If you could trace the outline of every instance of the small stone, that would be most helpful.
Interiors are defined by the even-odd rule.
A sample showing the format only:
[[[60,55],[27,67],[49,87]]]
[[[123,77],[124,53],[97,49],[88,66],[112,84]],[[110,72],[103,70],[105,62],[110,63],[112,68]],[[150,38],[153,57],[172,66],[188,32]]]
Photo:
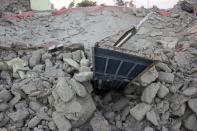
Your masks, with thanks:
[[[26,118],[28,117],[29,113],[27,110],[19,110],[17,111],[12,113],[8,113],[8,116],[15,122],[22,121]]]
[[[160,125],[159,124],[157,120],[157,118],[155,113],[152,109],[152,111],[150,111],[146,113],[146,117],[150,122],[156,126]]]
[[[48,124],[49,129],[51,130],[55,130],[56,128],[56,126],[54,122],[52,121],[51,120]]]
[[[40,65],[36,65],[33,67],[33,71],[41,73],[43,71],[44,67],[44,65],[38,64]]]
[[[43,106],[39,103],[34,101],[31,101],[29,104],[29,108],[30,108],[34,111],[36,112]]]
[[[112,131],[111,127],[108,122],[109,121],[105,120],[105,118],[99,114],[95,114],[95,116],[91,119],[90,124],[93,130],[94,131]]]
[[[175,48],[176,44],[177,46],[178,39],[174,37],[164,37],[159,41],[157,42],[159,43],[165,48]]]
[[[189,106],[192,111],[197,114],[197,98],[195,98],[190,100],[189,99],[188,104]]]
[[[8,104],[6,103],[0,103],[0,111],[3,112],[7,109],[9,108]]]
[[[161,63],[159,63],[155,66],[165,72],[171,73],[172,71],[168,66],[167,64],[163,63],[159,62]]]
[[[82,66],[81,66],[79,70],[79,72],[91,72],[91,68],[90,67]]]
[[[168,129],[167,128],[163,126],[162,129],[162,131],[168,131]]]
[[[53,112],[52,116],[53,120],[55,123],[59,131],[70,131],[72,126],[71,127],[71,122],[70,124],[69,120],[68,120],[63,116],[65,115],[62,115],[56,112]]]
[[[40,63],[41,57],[41,51],[37,50],[39,51],[34,51],[32,54],[31,58],[29,60],[29,66],[32,67]]]
[[[179,130],[182,124],[182,121],[181,120],[177,120],[173,119],[171,123],[169,124],[171,124],[170,129],[173,130]]]
[[[9,121],[10,120],[8,116],[4,113],[0,113],[0,127],[2,127],[6,125]]]
[[[42,56],[42,60],[44,63],[46,59],[51,59],[52,57],[52,55],[48,53],[44,53]]]
[[[160,98],[164,98],[169,92],[169,90],[166,86],[162,85],[161,85],[158,91],[158,93],[157,93]]]
[[[138,104],[130,110],[130,113],[136,120],[141,121],[144,117],[146,115],[146,111],[147,112],[151,109],[151,105],[143,103],[139,103],[141,104]]]
[[[80,67],[81,66],[89,67],[89,63],[90,63],[88,59],[81,59],[80,63]]]
[[[58,81],[55,89],[60,98],[65,102],[67,102],[71,100],[75,94],[73,90],[72,91],[70,84],[69,86],[69,82],[68,78],[66,78],[62,77],[64,78],[60,77]]]
[[[82,56],[81,55],[81,50],[77,50],[77,51],[72,52],[72,57],[74,61],[80,62]]]
[[[78,73],[75,73],[74,77],[77,81],[82,82],[90,81],[93,77],[93,72],[82,72]]]
[[[193,131],[197,131],[197,119],[195,114],[193,114],[189,116],[187,120],[184,120],[184,126],[189,130]]]
[[[141,96],[141,100],[144,102],[149,104],[152,103],[153,100],[157,93],[159,89],[161,84],[159,83],[152,83],[152,84],[145,88]]]
[[[145,127],[143,131],[154,131],[154,129],[150,127]]]
[[[75,79],[72,79],[71,78],[70,83],[72,87],[75,91],[77,95],[83,97],[87,96],[87,92],[84,86],[76,81]]]
[[[187,57],[186,59],[186,54],[182,52],[175,52],[175,54],[174,59],[178,66],[183,68],[190,67],[189,64]]]
[[[153,67],[150,69],[142,75],[139,79],[142,85],[147,85],[154,81],[158,78],[158,73],[156,69],[154,68],[156,67]]]
[[[159,77],[158,77],[161,82],[172,83],[174,82],[174,74],[165,72],[159,72]]]
[[[197,88],[195,87],[190,87],[186,89],[181,93],[186,96],[191,96],[195,94],[197,92]]]
[[[120,99],[112,105],[112,110],[115,111],[119,111],[123,109],[129,102],[130,101],[126,98],[121,98],[123,99]]]
[[[186,108],[186,104],[185,103],[183,104],[179,107],[180,108],[172,112],[173,115],[179,116],[183,116],[185,112]]]
[[[28,127],[30,128],[33,128],[39,124],[41,120],[38,116],[33,117],[28,123]]]
[[[109,120],[109,121],[113,121],[115,117],[115,113],[113,112],[105,112],[104,114],[105,118]]]
[[[0,62],[0,70],[8,70],[8,65],[6,63],[2,62]]]
[[[1,90],[0,93],[0,100],[5,102],[9,101],[12,97],[11,93],[7,90],[5,89],[3,90]]]
[[[0,131],[7,131],[7,129],[5,128],[0,128]]]
[[[77,70],[79,70],[80,66],[77,62],[70,58],[65,58],[64,61],[65,62],[76,69]]]

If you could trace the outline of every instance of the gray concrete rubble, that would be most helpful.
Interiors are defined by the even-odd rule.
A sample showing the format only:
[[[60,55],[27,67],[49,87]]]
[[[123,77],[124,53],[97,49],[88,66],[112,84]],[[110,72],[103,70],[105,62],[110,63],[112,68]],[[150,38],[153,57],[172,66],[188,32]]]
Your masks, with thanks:
[[[162,16],[160,9],[155,7],[150,9],[129,7],[122,11],[122,7],[115,7],[111,8],[103,6],[102,10],[90,12],[74,10],[73,12],[66,12],[58,16],[44,15],[36,12],[34,16],[29,18],[13,20],[0,17],[0,131],[188,131],[197,131],[197,48],[196,44],[197,38],[197,21],[193,14],[183,11],[178,4],[169,10],[171,16]],[[99,90],[94,80],[93,63],[94,63],[91,50],[95,43],[114,44],[123,33],[133,25],[138,24],[141,19],[152,11],[153,13],[134,36],[125,43],[121,48],[130,50],[130,53],[134,53],[151,58],[153,53],[160,57],[160,61],[154,61],[155,65],[149,67],[130,84],[124,90]],[[15,15],[12,13],[17,13],[28,10],[23,4],[17,4],[20,0],[1,0],[0,16]],[[64,48],[56,48],[51,50],[50,48],[58,45],[64,45]],[[136,66],[133,71],[136,71],[143,66],[143,62],[139,62],[142,66]],[[85,10],[91,8],[82,8]]]
[[[143,92],[141,96],[141,101],[145,102],[146,103],[151,104],[157,93],[161,85],[160,83],[152,83],[152,84],[146,87]]]

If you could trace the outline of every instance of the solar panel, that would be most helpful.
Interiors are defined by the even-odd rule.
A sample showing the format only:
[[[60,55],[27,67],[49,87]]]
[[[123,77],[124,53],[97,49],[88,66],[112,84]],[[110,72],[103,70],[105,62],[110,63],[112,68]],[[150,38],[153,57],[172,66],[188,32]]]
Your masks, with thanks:
[[[121,89],[125,87],[140,74],[154,63],[154,60],[149,59],[126,53],[124,53],[114,50],[107,49],[99,47],[93,47],[93,63],[94,79],[99,88],[104,89]]]

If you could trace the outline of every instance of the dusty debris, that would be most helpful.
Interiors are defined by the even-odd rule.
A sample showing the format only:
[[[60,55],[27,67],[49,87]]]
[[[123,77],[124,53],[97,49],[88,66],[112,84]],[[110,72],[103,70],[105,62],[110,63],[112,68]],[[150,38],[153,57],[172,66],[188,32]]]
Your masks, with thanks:
[[[189,106],[192,111],[197,114],[197,98],[195,98],[190,100],[189,99],[188,104]]]
[[[154,68],[156,67],[153,67],[150,69],[142,75],[139,79],[141,84],[146,85],[147,85],[154,81],[158,78],[158,73],[156,69]]]
[[[159,89],[161,84],[159,83],[152,83],[152,84],[145,88],[141,96],[141,100],[146,103],[151,104]]]
[[[70,131],[71,127],[71,125],[69,121],[70,120],[68,120],[62,115],[56,112],[53,112],[52,117],[59,131]]]
[[[99,114],[95,114],[95,115],[90,122],[91,128],[92,126],[93,131],[112,131],[112,129],[108,122],[109,121],[106,121],[104,117]]]
[[[144,117],[146,115],[146,111],[147,112],[151,109],[151,105],[143,103],[139,103],[141,104],[138,104],[130,110],[130,113],[136,120],[141,121]]]
[[[174,74],[172,73],[163,72],[159,72],[159,77],[158,78],[161,82],[172,83],[174,82]]]
[[[196,97],[196,87],[197,83],[196,74],[196,47],[195,43],[196,39],[196,20],[193,15],[182,11],[179,4],[167,12],[162,12],[158,9],[147,9],[141,8],[136,10],[128,8],[126,13],[115,10],[104,10],[108,7],[102,7],[102,13],[92,12],[87,14],[82,11],[62,14],[57,17],[35,15],[28,19],[24,20],[1,20],[0,33],[0,126],[0,130],[32,130],[36,131],[53,130],[67,131],[71,130],[76,131],[84,130],[95,131],[110,131],[115,130],[128,131],[133,130],[140,131],[144,130],[151,131],[159,130],[163,131],[178,130],[196,130]],[[121,50],[121,52],[148,58],[155,58],[151,54],[158,53],[162,58],[160,62],[140,77],[140,81],[136,81],[123,91],[98,91],[93,84],[92,60],[92,56],[90,48],[97,42],[101,41],[105,44],[113,45],[122,34],[121,30],[126,29],[132,25],[138,23],[149,11],[153,11],[153,14],[146,22],[136,35],[122,47],[129,50]],[[56,48],[48,51],[51,41],[57,45],[64,45],[66,48]],[[79,48],[75,46],[67,48],[67,46],[73,43],[79,43],[85,47]],[[42,48],[46,46],[46,49],[40,49],[40,44]],[[34,48],[37,44],[39,48]],[[120,6],[117,10],[121,10]],[[3,12],[3,16],[7,12]],[[171,16],[164,16],[169,15],[169,11]]]
[[[156,126],[160,125],[159,124],[157,120],[157,117],[154,111],[152,110],[146,113],[146,115],[147,120],[148,120],[153,124]]]

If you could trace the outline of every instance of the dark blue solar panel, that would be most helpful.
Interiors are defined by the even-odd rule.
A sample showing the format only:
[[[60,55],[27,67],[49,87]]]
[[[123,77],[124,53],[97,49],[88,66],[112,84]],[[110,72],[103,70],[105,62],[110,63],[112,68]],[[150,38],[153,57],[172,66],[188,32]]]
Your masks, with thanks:
[[[127,84],[128,86],[129,82],[135,78],[141,73],[150,65],[154,62],[151,60],[136,56],[124,53],[119,53],[121,52],[106,49],[94,47],[93,50],[93,63],[94,77],[95,81],[99,82],[99,86],[104,89],[119,89],[124,88]]]

